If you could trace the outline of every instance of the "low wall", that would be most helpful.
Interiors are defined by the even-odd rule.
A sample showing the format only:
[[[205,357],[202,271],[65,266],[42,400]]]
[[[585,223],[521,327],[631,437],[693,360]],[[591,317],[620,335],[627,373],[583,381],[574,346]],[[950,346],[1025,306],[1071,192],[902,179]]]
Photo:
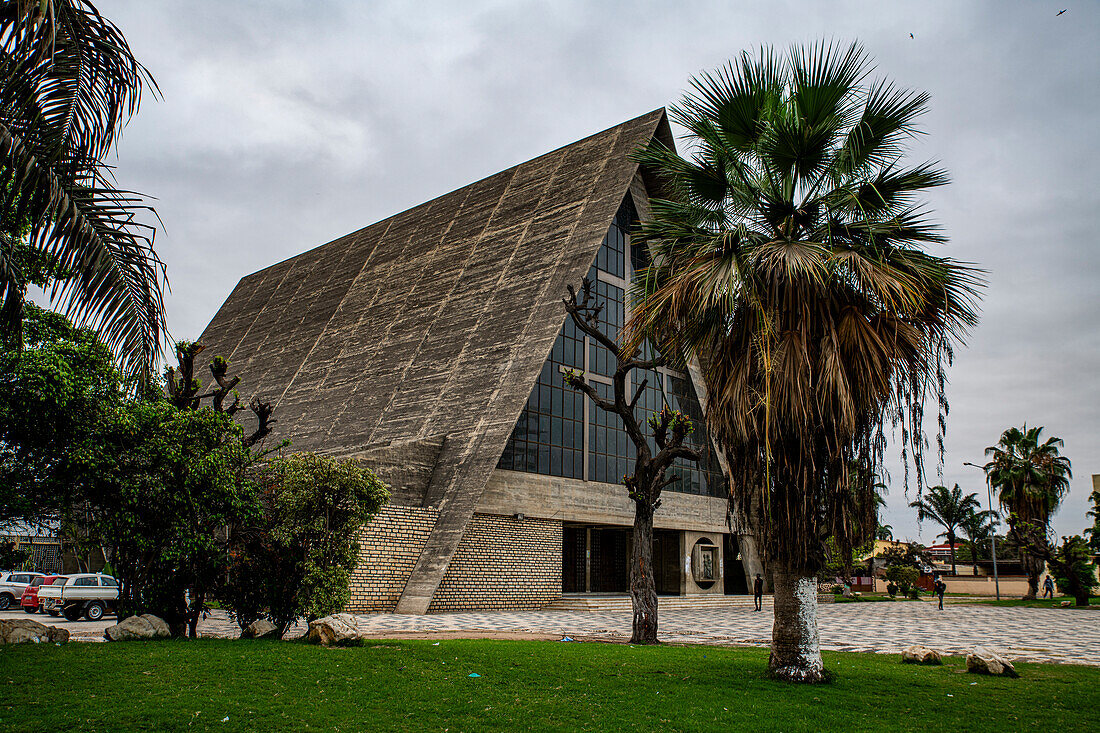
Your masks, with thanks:
[[[992,577],[980,577],[944,577],[948,593],[958,593],[994,597],[996,593],[996,586]],[[1027,592],[1028,586],[1027,579],[1019,576],[1000,577],[1000,593],[1002,597],[1021,597]]]

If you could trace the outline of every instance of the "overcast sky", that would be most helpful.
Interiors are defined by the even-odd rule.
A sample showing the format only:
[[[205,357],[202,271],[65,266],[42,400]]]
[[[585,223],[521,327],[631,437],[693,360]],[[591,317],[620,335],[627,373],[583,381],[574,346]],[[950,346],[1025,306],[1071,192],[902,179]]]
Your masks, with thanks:
[[[1100,438],[1100,254],[1094,240],[1100,203],[1096,179],[1100,109],[1100,4],[1093,2],[899,2],[744,2],[568,2],[396,2],[99,0],[99,10],[118,24],[161,87],[163,100],[148,98],[121,140],[117,163],[120,185],[154,195],[163,225],[156,248],[167,264],[172,291],[166,299],[169,326],[176,338],[196,338],[242,276],[475,180],[679,99],[690,77],[760,44],[788,45],[824,38],[862,41],[882,74],[900,85],[930,92],[932,103],[912,158],[941,160],[955,181],[929,199],[951,240],[942,253],[980,264],[990,272],[982,322],[950,370],[950,418],[943,482],[985,495],[982,474],[962,461],[979,462],[1004,429],[1027,421],[1063,438],[1074,468],[1073,488],[1053,524],[1060,534],[1081,532]],[[916,524],[895,465],[886,517],[898,535],[930,542],[940,530]]]

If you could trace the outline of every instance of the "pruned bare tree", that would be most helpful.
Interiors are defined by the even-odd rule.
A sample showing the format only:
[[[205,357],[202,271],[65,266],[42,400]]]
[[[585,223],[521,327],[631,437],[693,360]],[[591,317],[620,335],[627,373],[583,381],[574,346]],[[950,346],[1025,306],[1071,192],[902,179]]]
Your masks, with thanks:
[[[603,399],[593,386],[574,370],[567,371],[564,378],[567,385],[587,395],[599,409],[617,415],[635,448],[634,473],[623,477],[623,484],[635,506],[630,568],[629,573],[633,615],[631,644],[657,644],[658,606],[653,566],[653,515],[660,506],[662,490],[680,478],[666,474],[677,458],[699,461],[701,453],[683,444],[694,428],[689,417],[666,407],[648,419],[657,451],[654,455],[636,415],[635,409],[645,390],[648,380],[644,378],[628,399],[626,381],[633,370],[646,371],[665,365],[665,356],[643,358],[640,348],[626,349],[599,329],[599,319],[602,306],[595,303],[591,281],[585,277],[579,296],[572,286],[568,286],[568,297],[563,298],[566,309],[576,327],[610,352],[615,360],[611,400]]]
[[[210,364],[210,369],[217,388],[200,395],[202,383],[194,375],[195,357],[206,348],[198,343],[182,341],[176,344],[177,367],[168,367],[166,371],[166,384],[169,401],[180,409],[198,410],[203,400],[210,398],[214,409],[231,417],[242,409],[240,397],[236,390],[240,377],[228,377],[228,362],[222,357],[215,357]],[[253,447],[265,438],[272,431],[274,405],[263,401],[258,396],[251,399],[248,406],[257,419],[257,428],[243,440],[247,447]],[[227,405],[225,400],[232,395],[232,402]]]

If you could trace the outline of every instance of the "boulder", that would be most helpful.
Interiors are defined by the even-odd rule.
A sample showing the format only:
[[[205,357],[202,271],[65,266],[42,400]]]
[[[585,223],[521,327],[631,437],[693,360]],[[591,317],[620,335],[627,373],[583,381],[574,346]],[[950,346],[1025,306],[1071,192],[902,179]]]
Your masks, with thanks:
[[[936,650],[920,645],[912,645],[902,650],[902,662],[912,664],[937,665],[942,664],[941,654]]]
[[[966,655],[967,673],[984,674],[999,676],[1004,676],[1013,678],[1020,677],[1011,661],[999,654],[983,647],[977,647]]]
[[[319,643],[325,646],[354,644],[359,641],[361,636],[357,618],[351,614],[341,613],[314,620],[309,623],[308,640],[312,643]]]
[[[145,639],[166,638],[171,636],[170,629],[164,620],[152,614],[146,614],[139,616],[130,616],[119,623],[106,629],[103,636],[109,641],[123,641],[139,639]]]
[[[0,621],[0,644],[31,643],[56,643],[65,644],[69,639],[69,630],[47,625],[27,619],[5,619]]]
[[[268,638],[278,638],[278,628],[266,619],[260,619],[255,621],[242,630],[241,638],[249,639]]]

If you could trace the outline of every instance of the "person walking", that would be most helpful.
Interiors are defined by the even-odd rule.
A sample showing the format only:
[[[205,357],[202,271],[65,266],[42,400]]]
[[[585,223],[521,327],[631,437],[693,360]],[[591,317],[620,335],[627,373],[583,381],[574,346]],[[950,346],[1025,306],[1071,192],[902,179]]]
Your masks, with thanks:
[[[1043,585],[1043,598],[1049,598],[1053,599],[1054,588],[1054,584],[1050,575],[1048,574],[1045,579]]]
[[[945,581],[943,581],[941,577],[937,576],[934,585],[934,592],[938,598],[938,610],[943,610],[944,595],[947,587]]]
[[[757,573],[753,583],[754,607],[754,611],[762,611],[762,601],[764,582],[760,573]]]

